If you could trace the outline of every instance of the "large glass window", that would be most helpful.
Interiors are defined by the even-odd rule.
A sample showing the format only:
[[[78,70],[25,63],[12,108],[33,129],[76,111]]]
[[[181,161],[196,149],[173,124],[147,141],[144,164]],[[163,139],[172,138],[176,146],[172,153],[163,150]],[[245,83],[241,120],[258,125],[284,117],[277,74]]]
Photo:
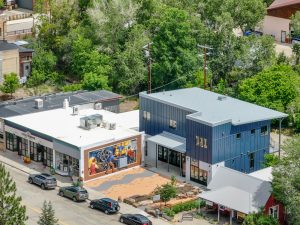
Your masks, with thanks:
[[[24,156],[29,156],[28,147],[28,140],[24,138],[22,138],[18,136],[17,138],[18,154]]]
[[[199,167],[199,161],[197,160],[192,159],[191,164],[191,172],[190,176],[191,180],[202,184],[206,185],[207,183],[208,172],[207,171],[200,168]]]
[[[7,132],[6,131],[5,137],[6,135],[6,149],[13,151],[16,151],[17,147],[17,140],[15,135],[11,133]]]
[[[64,174],[70,175],[73,176],[79,176],[79,160],[77,159],[62,153],[58,152],[56,152],[55,156],[55,160],[56,170]]]
[[[263,126],[262,128],[261,126],[261,135],[263,136],[268,134],[268,127],[267,126]]]
[[[177,167],[180,167],[180,156],[183,164],[183,161],[184,155],[181,153],[165,147],[159,145],[158,148],[158,159],[159,161],[168,162],[168,152],[169,154],[169,162],[172,166],[173,165]]]
[[[112,169],[113,172],[115,168],[121,169],[133,163],[136,163],[137,159],[137,139],[133,139],[118,143],[114,145],[110,146],[97,150],[89,152],[88,164],[89,166],[89,174],[92,175]]]

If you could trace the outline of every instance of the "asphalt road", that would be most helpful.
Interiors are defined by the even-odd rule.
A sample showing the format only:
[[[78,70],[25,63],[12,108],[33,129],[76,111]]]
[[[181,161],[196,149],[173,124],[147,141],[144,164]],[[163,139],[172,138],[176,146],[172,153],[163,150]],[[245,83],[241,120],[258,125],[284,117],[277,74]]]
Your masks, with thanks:
[[[107,215],[100,211],[90,209],[88,206],[88,202],[82,202],[76,203],[69,199],[60,197],[57,193],[57,190],[41,190],[38,186],[32,185],[27,182],[28,175],[18,170],[8,166],[5,168],[10,172],[11,176],[16,183],[17,189],[17,194],[22,197],[22,202],[26,206],[28,218],[27,225],[36,225],[40,215],[42,206],[44,201],[51,201],[53,206],[55,210],[55,215],[59,220],[58,224],[63,225],[109,225],[120,224],[118,221],[120,215]]]

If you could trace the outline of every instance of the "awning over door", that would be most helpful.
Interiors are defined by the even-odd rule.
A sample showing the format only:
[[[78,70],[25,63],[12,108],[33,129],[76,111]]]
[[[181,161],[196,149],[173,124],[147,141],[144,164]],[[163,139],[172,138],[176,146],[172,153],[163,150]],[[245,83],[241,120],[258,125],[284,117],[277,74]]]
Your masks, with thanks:
[[[186,153],[186,139],[177,135],[172,134],[168,132],[163,132],[163,133],[153,136],[146,140],[157,144],[162,146],[176,151],[182,153]]]

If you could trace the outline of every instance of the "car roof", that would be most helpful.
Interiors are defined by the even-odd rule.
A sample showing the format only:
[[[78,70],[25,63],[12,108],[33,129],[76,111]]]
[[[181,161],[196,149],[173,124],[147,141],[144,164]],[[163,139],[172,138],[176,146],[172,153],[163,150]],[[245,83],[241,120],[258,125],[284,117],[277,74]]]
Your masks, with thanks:
[[[110,198],[102,198],[98,200],[108,201],[106,202],[111,202],[115,203],[116,201]]]
[[[150,220],[146,217],[140,214],[134,214],[132,215],[142,220],[148,220],[146,221]]]

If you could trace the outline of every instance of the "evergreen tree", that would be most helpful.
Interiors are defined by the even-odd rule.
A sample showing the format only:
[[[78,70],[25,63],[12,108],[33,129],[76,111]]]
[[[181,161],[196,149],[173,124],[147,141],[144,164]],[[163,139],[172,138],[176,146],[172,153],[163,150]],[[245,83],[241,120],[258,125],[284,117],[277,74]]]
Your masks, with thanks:
[[[55,212],[50,201],[48,203],[45,201],[44,201],[42,210],[42,214],[41,215],[38,222],[38,225],[56,225],[58,221],[58,220],[55,216]]]
[[[0,163],[0,224],[3,225],[25,225],[25,222],[27,219],[25,206],[21,206],[21,197],[16,196],[16,185],[15,183],[10,176],[9,172],[6,171],[4,166]]]

